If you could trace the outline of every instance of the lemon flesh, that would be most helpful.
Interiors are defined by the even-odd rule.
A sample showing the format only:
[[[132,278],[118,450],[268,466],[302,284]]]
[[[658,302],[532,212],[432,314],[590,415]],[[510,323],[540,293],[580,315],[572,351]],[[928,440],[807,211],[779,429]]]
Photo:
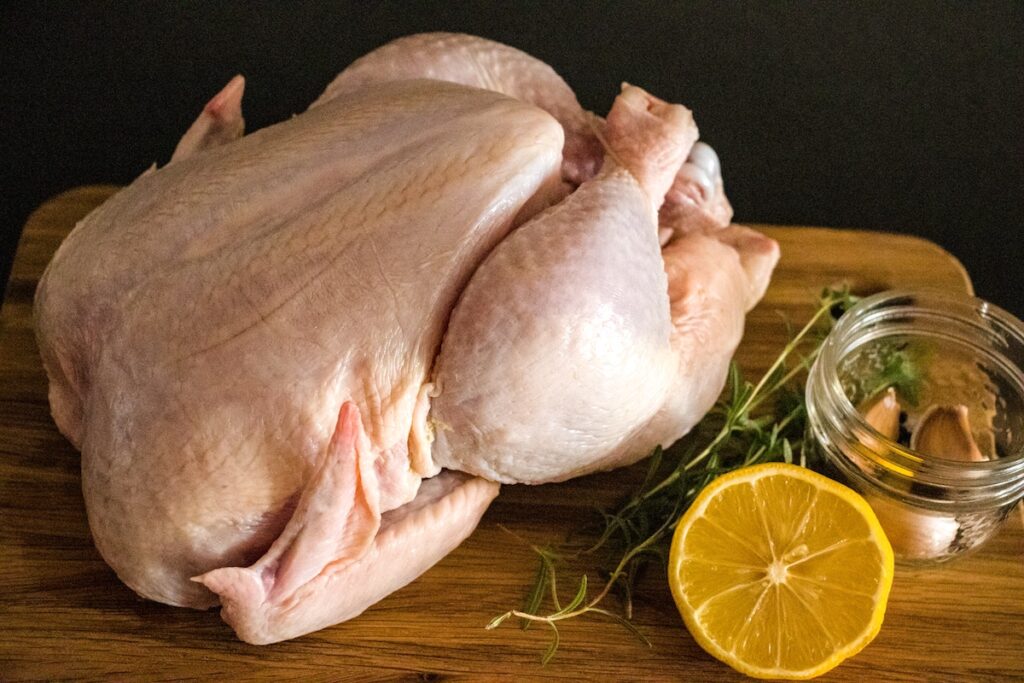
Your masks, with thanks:
[[[893,575],[893,551],[869,505],[853,490],[799,466],[772,463],[739,470],[715,480],[700,494],[676,526],[669,559],[669,581],[676,604],[691,634],[707,652],[745,674],[760,678],[806,679],[821,675],[866,646],[880,630]]]

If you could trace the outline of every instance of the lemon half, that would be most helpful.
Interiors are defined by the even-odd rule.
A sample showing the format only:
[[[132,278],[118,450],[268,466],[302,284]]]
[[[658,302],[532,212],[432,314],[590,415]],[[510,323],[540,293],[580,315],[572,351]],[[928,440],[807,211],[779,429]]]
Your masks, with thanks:
[[[864,648],[879,632],[892,582],[894,558],[890,544],[869,505],[855,491],[799,466],[773,463],[746,468],[720,477],[704,489],[680,520],[673,537],[669,561],[669,583],[678,608],[693,637],[709,653],[742,673],[759,678],[806,679],[821,675]]]

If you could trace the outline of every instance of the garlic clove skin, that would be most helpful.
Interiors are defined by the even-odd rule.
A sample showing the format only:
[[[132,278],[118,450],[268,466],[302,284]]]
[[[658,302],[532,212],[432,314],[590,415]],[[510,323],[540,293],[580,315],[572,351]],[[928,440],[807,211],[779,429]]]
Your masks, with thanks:
[[[912,450],[935,457],[966,462],[975,461],[983,461],[988,459],[979,449],[972,435],[969,420],[968,408],[963,405],[935,405],[928,408],[921,417],[911,437],[910,446]]]
[[[882,395],[870,402],[861,406],[860,411],[866,421],[877,431],[891,441],[897,441],[899,434],[899,419],[901,411],[901,407],[893,387],[889,387]]]
[[[898,439],[899,432],[901,407],[894,390],[891,386],[882,395],[864,402],[857,409],[868,424],[888,440],[894,442]],[[858,434],[858,441],[871,453],[880,454],[888,453],[891,449],[887,442],[868,433]],[[875,459],[857,448],[843,448],[850,459],[860,470],[870,474],[874,466],[871,461]]]

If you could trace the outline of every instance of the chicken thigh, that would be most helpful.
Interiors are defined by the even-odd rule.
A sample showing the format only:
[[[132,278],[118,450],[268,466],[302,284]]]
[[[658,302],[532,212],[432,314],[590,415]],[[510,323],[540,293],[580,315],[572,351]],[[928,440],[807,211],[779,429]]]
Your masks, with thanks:
[[[122,580],[143,597],[198,609],[221,604],[223,618],[248,642],[269,644],[346,620],[425,571],[469,535],[503,482],[543,483],[626,464],[683,435],[713,403],[742,330],[744,313],[762,294],[779,253],[774,242],[729,222],[716,156],[699,142],[690,112],[626,85],[606,121],[583,111],[568,86],[547,66],[516,50],[474,37],[431,34],[397,41],[353,64],[304,114],[242,138],[242,78],[235,79],[207,105],[163,169],[149,171],[83,220],[56,253],[36,292],[36,326],[55,422],[81,453],[84,498],[96,547]]]

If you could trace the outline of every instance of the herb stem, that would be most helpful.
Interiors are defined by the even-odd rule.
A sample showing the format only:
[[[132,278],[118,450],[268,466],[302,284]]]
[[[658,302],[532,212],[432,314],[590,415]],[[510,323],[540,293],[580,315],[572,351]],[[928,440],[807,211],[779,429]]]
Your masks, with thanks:
[[[747,400],[737,412],[742,413],[749,410],[754,399],[761,391],[772,375],[782,367],[789,356],[799,345],[807,334],[817,325],[822,316],[828,313],[831,307],[830,305],[822,305],[786,346],[773,363],[763,375],[748,396]],[[793,377],[803,368],[799,366],[784,375],[787,381]]]
[[[732,430],[731,424],[723,427],[709,444],[697,455],[686,463],[682,468],[678,468],[656,485],[630,502],[622,511],[626,511],[649,499],[675,483],[684,472],[688,471],[708,457],[718,445],[728,437]]]

